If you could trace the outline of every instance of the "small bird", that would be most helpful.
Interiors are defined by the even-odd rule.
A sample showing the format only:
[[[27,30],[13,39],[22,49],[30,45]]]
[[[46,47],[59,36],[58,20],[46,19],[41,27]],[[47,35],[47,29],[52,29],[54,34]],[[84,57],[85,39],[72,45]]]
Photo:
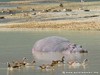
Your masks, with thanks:
[[[20,65],[14,65],[16,64],[11,65],[11,64],[7,62],[7,64],[8,70],[12,70],[16,68],[16,69],[20,68]]]
[[[59,6],[62,7],[63,7],[63,4],[61,2]]]
[[[67,62],[69,66],[69,67],[76,68],[80,67],[81,65],[84,69],[86,65],[86,63],[88,60],[89,59],[84,59],[82,63],[80,63],[77,61],[75,61]]]
[[[28,58],[24,57],[23,58],[22,60],[18,62],[21,66],[25,66],[26,64],[26,59]]]
[[[34,60],[30,63],[28,63],[26,62],[25,66],[32,66],[37,62]]]
[[[27,58],[24,57],[21,61],[12,61],[13,65],[17,65],[22,67],[26,65],[27,62],[26,61]]]
[[[64,55],[61,60],[58,61],[58,63],[63,63],[64,65],[64,57],[65,59]]]
[[[44,64],[40,66],[39,65],[40,69],[44,70],[45,68],[46,70],[46,65]]]
[[[65,59],[64,55],[61,59],[62,60],[58,60],[54,61],[53,59],[52,64],[59,64],[63,63],[64,65],[64,57]]]
[[[38,67],[42,70],[49,71],[53,70],[52,71],[54,70],[54,66],[56,65],[52,64],[44,64],[41,66]]]
[[[89,60],[88,59],[84,59],[82,63],[80,64],[83,66],[87,64],[85,63]]]
[[[51,62],[50,66],[53,67],[56,65],[52,63]]]
[[[58,60],[55,61],[54,59],[52,62],[52,65],[54,65],[58,64]]]

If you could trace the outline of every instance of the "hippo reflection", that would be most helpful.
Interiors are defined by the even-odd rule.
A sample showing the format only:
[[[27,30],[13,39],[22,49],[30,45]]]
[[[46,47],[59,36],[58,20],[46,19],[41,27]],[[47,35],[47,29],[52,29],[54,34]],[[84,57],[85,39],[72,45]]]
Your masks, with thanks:
[[[83,49],[81,45],[79,45],[72,43],[67,39],[62,37],[56,36],[50,36],[52,37],[47,37],[36,42],[33,47],[32,51],[34,54],[34,51],[43,52],[68,52],[66,51],[73,52],[79,52],[86,53],[88,52],[84,49]]]
[[[56,52],[39,52],[35,51],[33,55],[34,59],[37,60],[41,61],[41,60],[45,62],[46,61],[47,62],[51,62],[53,60],[58,60],[62,57],[64,56],[66,61],[80,61],[82,59],[80,58],[85,58],[84,55],[85,54],[81,54],[78,52],[74,53],[66,52],[68,53]]]

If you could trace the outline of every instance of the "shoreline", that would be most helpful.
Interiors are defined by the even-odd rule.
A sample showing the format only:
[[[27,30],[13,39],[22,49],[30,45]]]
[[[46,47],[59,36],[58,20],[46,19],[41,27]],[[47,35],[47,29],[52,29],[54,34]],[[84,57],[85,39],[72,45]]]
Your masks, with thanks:
[[[0,32],[31,32],[38,31],[36,32],[47,31],[52,31],[50,32],[55,31],[70,31],[77,32],[75,31],[84,32],[100,32],[100,30],[71,30],[61,29],[57,29],[45,28],[44,29],[40,28],[34,28],[36,29],[30,28],[0,28]]]

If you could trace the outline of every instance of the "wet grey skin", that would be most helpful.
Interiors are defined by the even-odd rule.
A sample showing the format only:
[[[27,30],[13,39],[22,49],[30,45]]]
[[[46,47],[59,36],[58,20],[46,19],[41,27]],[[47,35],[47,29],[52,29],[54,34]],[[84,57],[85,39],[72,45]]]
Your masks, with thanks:
[[[32,51],[33,54],[35,51],[40,52],[61,52],[65,51],[66,52],[67,51],[74,52],[87,53],[88,51],[84,49],[83,48],[81,45],[76,44],[72,43],[67,39],[62,37],[56,36],[50,36],[52,37],[48,37],[41,39],[34,44]]]

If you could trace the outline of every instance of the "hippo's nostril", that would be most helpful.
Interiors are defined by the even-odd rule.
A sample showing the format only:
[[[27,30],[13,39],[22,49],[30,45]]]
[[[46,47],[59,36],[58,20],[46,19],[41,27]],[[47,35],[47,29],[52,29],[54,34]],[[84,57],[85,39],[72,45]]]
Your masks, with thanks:
[[[86,50],[81,50],[80,53],[88,53],[88,51]]]

